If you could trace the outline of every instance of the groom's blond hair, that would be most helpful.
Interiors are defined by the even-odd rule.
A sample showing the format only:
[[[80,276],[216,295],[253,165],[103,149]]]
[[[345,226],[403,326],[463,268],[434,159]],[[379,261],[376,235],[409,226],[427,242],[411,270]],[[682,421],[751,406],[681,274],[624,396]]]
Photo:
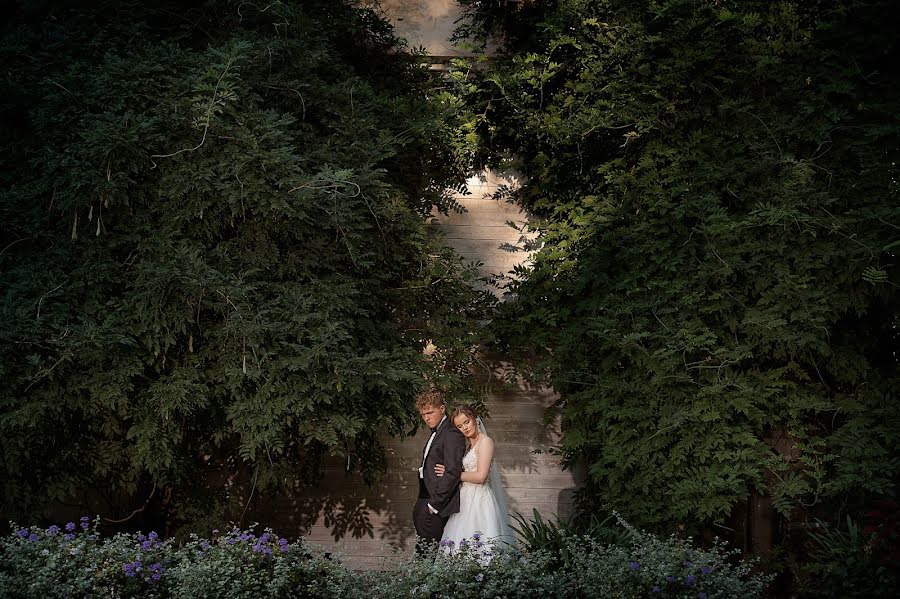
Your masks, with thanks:
[[[415,402],[417,409],[428,408],[438,408],[446,404],[445,403],[443,393],[437,389],[432,388],[417,395]]]

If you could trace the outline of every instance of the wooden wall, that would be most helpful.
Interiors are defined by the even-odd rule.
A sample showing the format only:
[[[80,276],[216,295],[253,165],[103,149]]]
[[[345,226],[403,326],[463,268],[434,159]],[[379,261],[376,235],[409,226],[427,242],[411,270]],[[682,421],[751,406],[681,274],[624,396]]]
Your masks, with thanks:
[[[357,474],[346,472],[343,456],[327,460],[322,485],[296,498],[267,499],[256,504],[253,516],[261,521],[278,522],[278,532],[292,536],[301,535],[308,541],[343,555],[349,565],[358,568],[389,568],[398,560],[406,560],[412,556],[414,539],[412,511],[418,492],[417,471],[428,435],[426,428],[412,438],[403,441],[387,439],[388,473],[376,487],[368,488]],[[578,484],[578,476],[561,468],[557,458],[549,452],[559,439],[557,427],[543,423],[545,407],[555,399],[549,391],[530,388],[521,381],[511,387],[501,383],[506,364],[494,361],[482,377],[490,416],[485,419],[486,428],[497,444],[495,460],[508,494],[510,510],[530,516],[535,508],[545,517],[568,516],[573,511],[572,496]]]
[[[484,284],[500,297],[504,297],[503,288],[514,266],[528,263],[530,244],[534,243],[534,235],[524,230],[528,216],[509,194],[522,184],[521,177],[515,173],[498,173],[488,170],[469,177],[466,192],[454,194],[455,198],[467,211],[460,213],[454,212],[444,215],[434,212],[428,222],[433,230],[442,237],[445,244],[455,249],[465,264],[479,263],[479,274],[490,280]]]

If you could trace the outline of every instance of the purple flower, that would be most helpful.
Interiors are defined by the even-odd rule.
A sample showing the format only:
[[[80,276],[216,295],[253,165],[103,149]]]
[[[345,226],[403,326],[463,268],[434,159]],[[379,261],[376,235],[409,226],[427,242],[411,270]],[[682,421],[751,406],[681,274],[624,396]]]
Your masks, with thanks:
[[[39,540],[39,536],[37,534],[33,533],[32,533],[28,536],[27,540],[31,542],[34,542]]]
[[[155,563],[150,566],[150,570],[155,572],[156,571],[164,570],[164,569],[161,563]]]
[[[629,566],[632,571],[636,571],[640,568],[640,564],[636,562],[632,561],[629,564]]]
[[[651,590],[651,592],[656,593],[662,592],[659,586],[658,585],[654,585]]]
[[[142,567],[142,562],[138,560],[135,560],[133,563],[136,570],[140,570]]]
[[[80,522],[89,522],[90,520],[91,519],[87,516],[83,516],[80,518]]]
[[[58,526],[54,524],[49,527],[47,531],[50,536],[54,536],[54,537],[59,534],[60,530],[59,526]]]
[[[154,581],[159,581],[161,578],[161,573],[157,572],[153,574],[152,573],[151,579]]]
[[[268,542],[270,538],[270,537],[269,533],[265,533],[259,537],[259,542],[264,544]]]
[[[89,522],[85,521],[82,521],[80,524],[82,530],[87,531],[89,528]]]
[[[146,536],[142,534],[138,534],[137,539],[139,542],[143,542],[146,540]]]
[[[267,546],[263,548],[263,552],[268,556],[271,556],[273,552],[272,548]]]
[[[154,541],[158,539],[158,535],[155,531],[151,531],[148,535],[148,538],[150,541]]]
[[[228,538],[226,541],[228,545],[233,545],[236,543],[236,539],[232,538]]]
[[[289,545],[289,541],[285,538],[279,538],[277,542],[279,546],[285,547]]]
[[[135,569],[133,564],[129,563],[125,563],[124,565],[123,563],[123,570],[126,576],[130,577],[134,577],[136,574]]]
[[[64,540],[69,541],[73,540],[75,538],[75,534],[71,533],[69,533],[64,536]]]
[[[210,543],[204,540],[201,544],[200,546],[204,551],[209,549],[210,547]]]
[[[705,592],[700,592],[699,595],[699,599],[706,599],[707,596]]]
[[[707,575],[711,573],[712,572],[712,568],[708,566],[703,566],[701,569],[701,573],[705,575]]]
[[[668,583],[672,583],[675,581],[675,577],[670,575],[668,576],[666,576],[666,580]]]
[[[684,580],[684,584],[688,586],[692,586],[696,583],[696,579],[694,575],[687,575]]]
[[[478,532],[476,532],[472,535],[472,539],[476,541],[479,541],[481,537],[481,534]]]
[[[238,539],[242,542],[249,540],[254,537],[253,536],[253,535],[242,533]]]
[[[692,566],[692,562],[688,560],[684,560],[682,564],[686,567],[690,567]]]
[[[76,527],[76,526],[74,522],[68,522],[65,526],[65,530],[69,532],[75,531]]]
[[[27,529],[23,528],[19,530],[18,529],[17,535],[21,538],[25,538],[29,536],[29,532]]]

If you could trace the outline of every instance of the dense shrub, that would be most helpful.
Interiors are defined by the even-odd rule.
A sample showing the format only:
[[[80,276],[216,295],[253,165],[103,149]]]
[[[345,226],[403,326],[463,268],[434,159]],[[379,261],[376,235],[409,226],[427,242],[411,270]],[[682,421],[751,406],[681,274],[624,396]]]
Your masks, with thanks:
[[[465,284],[450,253],[428,236],[422,218],[435,204],[447,209],[444,189],[457,180],[458,166],[436,132],[445,109],[425,98],[436,81],[376,13],[355,2],[326,0],[256,4],[237,0],[177,1],[22,2],[13,5],[0,28],[4,92],[0,101],[0,401],[0,512],[22,520],[40,512],[51,500],[104,494],[116,503],[105,515],[116,519],[140,507],[142,517],[174,516],[176,526],[227,512],[235,496],[223,493],[216,475],[225,469],[257,491],[291,489],[315,477],[320,458],[331,451],[367,457],[347,462],[371,481],[386,467],[378,435],[409,433],[417,422],[411,399],[427,372],[458,399],[473,399],[470,371],[485,297]],[[441,349],[439,357],[424,363],[420,349],[429,338]]]
[[[479,539],[473,539],[468,548],[451,556],[440,551],[434,556],[404,562],[391,571],[356,572],[345,566],[336,558],[298,541],[292,543],[268,530],[260,534],[235,528],[207,539],[195,537],[179,547],[152,534],[121,534],[106,538],[99,536],[84,518],[79,531],[74,523],[47,529],[13,527],[14,533],[0,539],[0,596],[16,599],[93,596],[180,598],[258,597],[385,598],[405,597],[516,598],[570,597],[574,598],[659,596],[666,597],[759,597],[770,579],[751,573],[750,566],[718,544],[709,549],[698,549],[689,540],[657,537],[631,530],[631,543],[607,546],[587,537],[570,536],[565,540],[567,559],[561,563],[554,554],[539,550],[494,547],[494,558],[486,562]]]

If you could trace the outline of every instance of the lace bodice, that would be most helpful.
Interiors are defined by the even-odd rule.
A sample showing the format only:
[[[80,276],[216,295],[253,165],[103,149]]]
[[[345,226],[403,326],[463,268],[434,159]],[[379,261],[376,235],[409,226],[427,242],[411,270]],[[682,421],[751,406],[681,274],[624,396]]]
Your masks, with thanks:
[[[468,472],[472,472],[477,470],[477,456],[476,447],[472,447],[465,455],[462,461],[464,471]]]

